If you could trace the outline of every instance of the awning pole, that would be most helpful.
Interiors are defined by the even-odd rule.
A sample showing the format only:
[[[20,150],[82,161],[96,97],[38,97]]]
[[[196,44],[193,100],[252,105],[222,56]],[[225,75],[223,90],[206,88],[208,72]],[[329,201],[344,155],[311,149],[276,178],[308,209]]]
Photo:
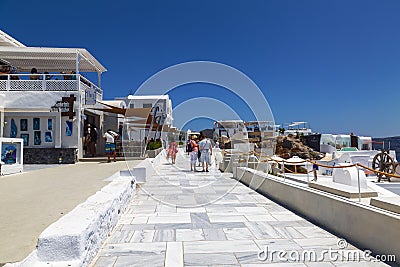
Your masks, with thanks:
[[[76,53],[76,74],[79,74],[79,65],[80,57],[79,59],[80,55],[78,51]]]
[[[97,72],[98,76],[98,87],[101,88],[101,73],[99,72]]]

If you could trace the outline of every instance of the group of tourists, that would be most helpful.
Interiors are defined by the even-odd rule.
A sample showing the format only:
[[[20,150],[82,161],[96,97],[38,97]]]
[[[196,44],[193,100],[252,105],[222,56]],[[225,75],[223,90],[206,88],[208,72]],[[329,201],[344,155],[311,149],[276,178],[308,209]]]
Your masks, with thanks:
[[[97,128],[95,125],[87,124],[85,132],[84,142],[84,146],[85,154],[89,154],[93,157],[95,157],[97,153],[97,143],[99,136]],[[122,126],[120,126],[118,133],[115,132],[110,129],[107,130],[102,137],[105,141],[105,152],[107,156],[109,162],[111,162],[111,157],[112,155],[115,163],[116,159],[116,141],[121,140],[122,134]]]
[[[56,80],[60,79],[67,80],[75,80],[77,79],[76,72],[74,71],[70,71],[67,73],[63,71],[60,72],[60,75],[57,75],[51,74],[47,71],[40,73],[37,68],[32,68],[30,72],[29,79],[30,80],[52,80],[54,75]],[[8,65],[3,65],[1,66],[0,67],[0,80],[8,80],[8,75],[10,75],[10,80],[20,80],[20,77],[16,68]],[[81,81],[90,87],[91,87],[91,83],[87,80],[85,79],[81,79]]]
[[[197,171],[196,166],[197,160],[202,166],[202,171],[200,172],[209,172],[209,165],[211,165],[212,148],[212,144],[210,140],[203,135],[200,137],[200,141],[198,140],[196,135],[193,135],[191,139],[188,143],[187,146],[187,150],[189,154],[190,152],[190,169],[195,172]]]
[[[186,145],[186,150],[190,156],[190,171],[198,172],[196,168],[197,162],[201,164],[202,170],[199,172],[209,172],[209,166],[211,165],[211,161],[213,150],[213,146],[211,140],[206,137],[207,136],[201,134],[200,141],[196,135],[192,135],[190,141],[189,139]],[[176,161],[176,156],[178,152],[178,144],[174,141],[170,141],[167,151],[167,159],[171,159],[173,165]]]

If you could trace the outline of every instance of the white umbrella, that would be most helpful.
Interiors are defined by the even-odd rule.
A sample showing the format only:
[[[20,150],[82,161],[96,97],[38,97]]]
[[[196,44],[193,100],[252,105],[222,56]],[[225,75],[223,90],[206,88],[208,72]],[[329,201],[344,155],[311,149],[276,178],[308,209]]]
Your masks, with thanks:
[[[296,174],[297,172],[297,165],[301,165],[305,164],[305,160],[301,158],[298,157],[298,156],[294,156],[290,158],[285,161],[286,164],[290,165],[294,165],[295,171]]]
[[[270,157],[270,159],[276,162],[280,162],[281,163],[284,159],[276,155],[274,155]]]
[[[287,163],[291,165],[295,165],[304,164],[305,162],[305,160],[297,156],[294,156],[290,158],[285,161]]]

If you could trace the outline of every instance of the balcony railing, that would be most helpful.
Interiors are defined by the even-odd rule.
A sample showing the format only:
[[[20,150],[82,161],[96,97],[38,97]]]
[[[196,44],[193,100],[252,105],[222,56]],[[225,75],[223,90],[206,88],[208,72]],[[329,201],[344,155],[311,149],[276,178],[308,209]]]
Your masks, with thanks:
[[[77,91],[82,90],[86,91],[90,89],[95,91],[96,95],[102,95],[102,90],[94,84],[85,78],[82,75],[76,74],[11,74],[0,74],[0,92],[3,91]]]

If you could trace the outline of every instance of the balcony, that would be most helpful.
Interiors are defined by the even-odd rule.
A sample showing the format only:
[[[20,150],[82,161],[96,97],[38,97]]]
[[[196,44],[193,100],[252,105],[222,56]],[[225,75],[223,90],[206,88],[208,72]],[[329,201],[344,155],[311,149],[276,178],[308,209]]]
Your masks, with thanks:
[[[0,70],[0,92],[18,92],[29,91],[33,92],[60,91],[73,91],[84,92],[90,99],[92,103],[102,98],[102,90],[97,86],[79,74],[60,74],[63,72],[71,73],[72,70],[78,73],[98,73],[98,84],[101,85],[101,74],[106,70],[86,49],[80,48],[60,48],[38,47],[6,47],[0,47],[0,64],[2,67]],[[34,68],[40,73],[31,74]]]
[[[9,74],[7,75],[0,75],[0,93],[3,91],[83,91],[86,93],[96,94],[95,101],[101,101],[102,97],[102,90],[97,86],[93,83],[79,74],[39,74],[35,75],[36,80],[30,80],[31,74]]]

